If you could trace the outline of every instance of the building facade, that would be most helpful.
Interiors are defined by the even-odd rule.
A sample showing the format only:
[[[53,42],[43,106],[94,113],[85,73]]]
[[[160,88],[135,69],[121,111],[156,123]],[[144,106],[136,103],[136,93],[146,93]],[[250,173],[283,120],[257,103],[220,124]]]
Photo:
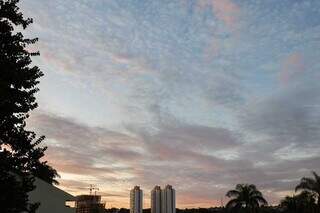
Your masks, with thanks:
[[[151,213],[161,213],[161,190],[160,186],[155,186],[153,190],[151,192]]]
[[[164,189],[161,189],[160,186],[155,186],[153,190],[151,192],[151,213],[176,213],[176,204],[175,191],[171,185],[166,185]]]
[[[175,191],[172,187],[171,185],[166,185],[166,187],[165,188],[161,190],[161,213],[176,213],[176,204]]]
[[[101,200],[101,196],[97,195],[81,195],[76,197],[76,213],[104,213],[105,211],[105,203],[102,203]]]
[[[135,186],[130,192],[130,213],[142,213],[143,207],[143,192],[140,188],[139,186]]]

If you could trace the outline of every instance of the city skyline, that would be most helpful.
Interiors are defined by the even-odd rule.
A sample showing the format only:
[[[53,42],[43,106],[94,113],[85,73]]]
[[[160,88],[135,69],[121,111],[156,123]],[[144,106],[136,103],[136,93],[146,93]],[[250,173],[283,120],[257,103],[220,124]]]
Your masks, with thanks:
[[[226,192],[240,182],[257,185],[270,204],[276,204],[287,195],[292,195],[301,177],[308,176],[312,169],[320,174],[320,86],[319,82],[320,54],[320,0],[158,0],[120,0],[76,0],[29,0],[18,3],[24,16],[33,18],[34,23],[23,32],[26,37],[39,37],[39,42],[28,46],[28,51],[40,51],[40,56],[32,58],[32,63],[39,66],[44,75],[40,80],[39,91],[36,96],[39,107],[31,113],[26,127],[46,137],[42,145],[48,146],[44,158],[60,175],[58,187],[74,195],[84,194],[90,183],[99,186],[99,192],[108,207],[129,207],[128,194],[133,185],[140,185],[150,192],[155,185],[172,184],[179,193],[176,203],[178,208],[220,206],[222,198],[226,204]],[[150,205],[150,197],[145,197],[145,206]]]

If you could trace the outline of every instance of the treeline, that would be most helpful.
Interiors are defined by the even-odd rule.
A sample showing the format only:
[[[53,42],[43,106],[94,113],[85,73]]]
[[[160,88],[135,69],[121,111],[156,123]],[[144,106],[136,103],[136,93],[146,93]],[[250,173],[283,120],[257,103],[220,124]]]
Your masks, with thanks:
[[[209,208],[191,208],[181,209],[177,208],[176,211],[176,213],[228,213],[227,209],[223,207],[211,207]],[[277,213],[281,212],[279,207],[277,206],[268,206],[266,207],[261,207],[261,210],[260,208],[259,213]],[[105,210],[105,213],[130,213],[130,210],[125,208],[111,208]],[[151,213],[151,209],[149,208],[147,209],[143,209],[143,213]]]
[[[220,207],[212,207],[210,208],[191,208],[181,209],[177,208],[176,211],[176,213],[217,213],[222,211],[224,209]],[[104,210],[106,211],[104,212],[108,213],[129,213],[130,211],[129,209],[123,208],[112,208]],[[143,213],[151,213],[151,209],[149,208],[145,209],[143,209]]]
[[[227,213],[231,212],[238,213],[248,213],[244,210],[234,211],[230,211],[224,207],[212,207],[208,208],[196,208],[176,209],[176,213]],[[286,212],[281,208],[280,204],[279,206],[264,206],[259,209],[254,213],[282,213]],[[112,209],[107,209],[106,208],[105,213],[130,213],[130,210],[125,208],[110,208]],[[289,213],[299,213],[297,212],[306,213],[318,213],[318,212],[314,210],[315,211],[310,210],[312,211],[300,211],[294,212],[296,211],[288,212]],[[151,213],[151,209],[149,208],[147,209],[143,209],[143,213]]]
[[[217,207],[212,207],[210,208],[191,208],[181,209],[177,208],[176,211],[176,213],[214,213],[223,212],[223,209],[225,208]],[[108,213],[129,213],[130,211],[129,209],[123,208],[112,208],[104,210],[106,211],[104,212]],[[149,208],[145,209],[143,209],[143,213],[151,213],[151,209]]]
[[[228,212],[241,213],[280,212],[278,213],[320,213],[320,177],[317,173],[313,171],[312,173],[313,177],[303,177],[300,182],[295,188],[295,190],[298,194],[291,196],[287,196],[282,200],[280,202],[279,206],[275,207],[268,207],[268,203],[263,196],[263,194],[257,189],[255,185],[251,184],[237,184],[235,189],[231,190],[227,192],[226,196],[230,199],[226,206],[226,210],[228,210]]]

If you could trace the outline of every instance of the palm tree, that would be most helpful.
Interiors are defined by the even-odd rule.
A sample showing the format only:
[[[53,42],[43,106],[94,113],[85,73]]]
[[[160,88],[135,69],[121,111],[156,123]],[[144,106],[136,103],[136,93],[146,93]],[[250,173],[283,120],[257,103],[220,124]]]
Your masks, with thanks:
[[[295,191],[300,191],[298,190],[306,191],[312,193],[315,198],[316,198],[317,202],[318,209],[320,212],[320,177],[316,172],[312,171],[312,173],[314,177],[314,179],[312,178],[303,177],[298,185],[296,186]]]
[[[226,208],[232,211],[233,212],[239,212],[243,210],[246,212],[251,213],[255,213],[260,206],[263,205],[267,205],[267,201],[264,198],[262,194],[259,190],[257,190],[256,186],[251,184],[237,184],[235,190],[231,190],[227,192],[226,196],[232,199],[227,203]]]
[[[288,196],[281,200],[280,205],[284,213],[310,213],[315,212],[315,199],[313,194],[307,191],[303,191],[303,192],[297,195],[290,197],[292,196]]]
[[[295,196],[286,196],[282,201],[281,199],[280,205],[284,212],[287,213],[297,213],[298,211],[298,207],[297,200]]]

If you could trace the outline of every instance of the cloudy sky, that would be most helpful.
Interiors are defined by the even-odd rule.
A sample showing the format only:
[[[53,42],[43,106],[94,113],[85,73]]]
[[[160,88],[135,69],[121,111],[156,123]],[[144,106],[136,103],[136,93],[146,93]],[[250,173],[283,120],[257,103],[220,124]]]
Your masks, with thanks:
[[[40,41],[29,49],[40,50],[41,56],[33,59],[46,75],[41,80],[38,98],[39,108],[31,114],[28,127],[47,137],[45,144],[49,147],[46,158],[61,174],[60,187],[75,195],[88,192],[88,184],[96,184],[108,207],[129,207],[129,190],[135,185],[140,185],[145,191],[145,207],[149,206],[150,191],[154,185],[172,184],[177,191],[177,207],[207,207],[226,202],[225,193],[238,183],[254,183],[262,191],[270,203],[276,203],[285,195],[291,195],[300,178],[309,175],[311,170],[320,171],[320,8],[320,1],[316,0],[105,0],[27,0],[19,4],[26,15],[34,18],[34,24],[26,31],[26,36],[39,37]]]

